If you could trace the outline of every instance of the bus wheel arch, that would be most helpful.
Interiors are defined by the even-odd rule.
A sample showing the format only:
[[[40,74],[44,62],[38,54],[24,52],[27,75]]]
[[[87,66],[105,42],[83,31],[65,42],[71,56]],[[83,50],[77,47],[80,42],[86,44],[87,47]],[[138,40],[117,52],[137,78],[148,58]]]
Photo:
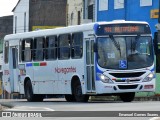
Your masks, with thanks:
[[[89,96],[88,95],[84,95],[82,92],[82,88],[80,80],[78,76],[74,76],[71,81],[71,85],[72,95],[74,95],[76,101],[79,102],[88,102],[89,98]]]

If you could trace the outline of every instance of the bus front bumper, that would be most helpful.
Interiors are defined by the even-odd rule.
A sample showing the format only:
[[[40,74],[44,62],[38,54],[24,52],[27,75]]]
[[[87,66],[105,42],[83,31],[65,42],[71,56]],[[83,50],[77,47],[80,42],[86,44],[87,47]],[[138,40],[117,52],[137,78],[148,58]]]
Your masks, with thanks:
[[[149,82],[137,82],[121,83],[116,83],[112,84],[104,83],[100,81],[95,81],[97,82],[96,85],[96,93],[99,94],[103,94],[118,93],[133,92],[154,92],[155,90],[155,79],[151,79],[153,80]]]

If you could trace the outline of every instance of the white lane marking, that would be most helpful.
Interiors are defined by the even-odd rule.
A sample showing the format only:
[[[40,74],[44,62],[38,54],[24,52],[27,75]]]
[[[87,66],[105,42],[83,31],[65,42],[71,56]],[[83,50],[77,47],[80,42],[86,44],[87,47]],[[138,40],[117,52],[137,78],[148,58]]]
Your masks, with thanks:
[[[7,111],[56,111],[54,109],[42,107],[31,107],[25,106],[21,106],[19,107],[15,107],[10,109],[4,110]]]
[[[153,117],[155,118],[151,118],[150,120],[160,120],[160,117]]]

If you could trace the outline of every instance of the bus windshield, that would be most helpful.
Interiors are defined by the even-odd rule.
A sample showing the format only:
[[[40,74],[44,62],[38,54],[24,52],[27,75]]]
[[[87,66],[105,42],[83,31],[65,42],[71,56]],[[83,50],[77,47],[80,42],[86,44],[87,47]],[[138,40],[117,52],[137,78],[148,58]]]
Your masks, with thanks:
[[[122,36],[117,37],[113,36],[105,37],[101,37],[97,38],[97,48],[98,46],[97,58],[99,66],[100,66],[107,69],[130,69],[137,69],[149,67],[153,65],[153,53],[152,42],[152,38],[150,37],[138,36],[126,36],[120,37]]]

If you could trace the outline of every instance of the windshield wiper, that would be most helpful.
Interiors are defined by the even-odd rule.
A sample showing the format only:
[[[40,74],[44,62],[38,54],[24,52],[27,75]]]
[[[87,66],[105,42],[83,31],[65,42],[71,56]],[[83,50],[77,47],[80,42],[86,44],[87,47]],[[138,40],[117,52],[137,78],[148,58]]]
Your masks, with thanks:
[[[121,50],[119,42],[118,42],[114,39],[113,35],[109,35],[109,37],[112,41],[119,52],[120,54],[120,58],[121,56]]]
[[[133,42],[132,44],[132,37],[131,40],[131,53],[136,50],[136,46],[141,36],[139,35],[141,34],[137,34],[137,36],[136,36],[134,41]],[[132,50],[133,50],[133,51],[132,52]]]

